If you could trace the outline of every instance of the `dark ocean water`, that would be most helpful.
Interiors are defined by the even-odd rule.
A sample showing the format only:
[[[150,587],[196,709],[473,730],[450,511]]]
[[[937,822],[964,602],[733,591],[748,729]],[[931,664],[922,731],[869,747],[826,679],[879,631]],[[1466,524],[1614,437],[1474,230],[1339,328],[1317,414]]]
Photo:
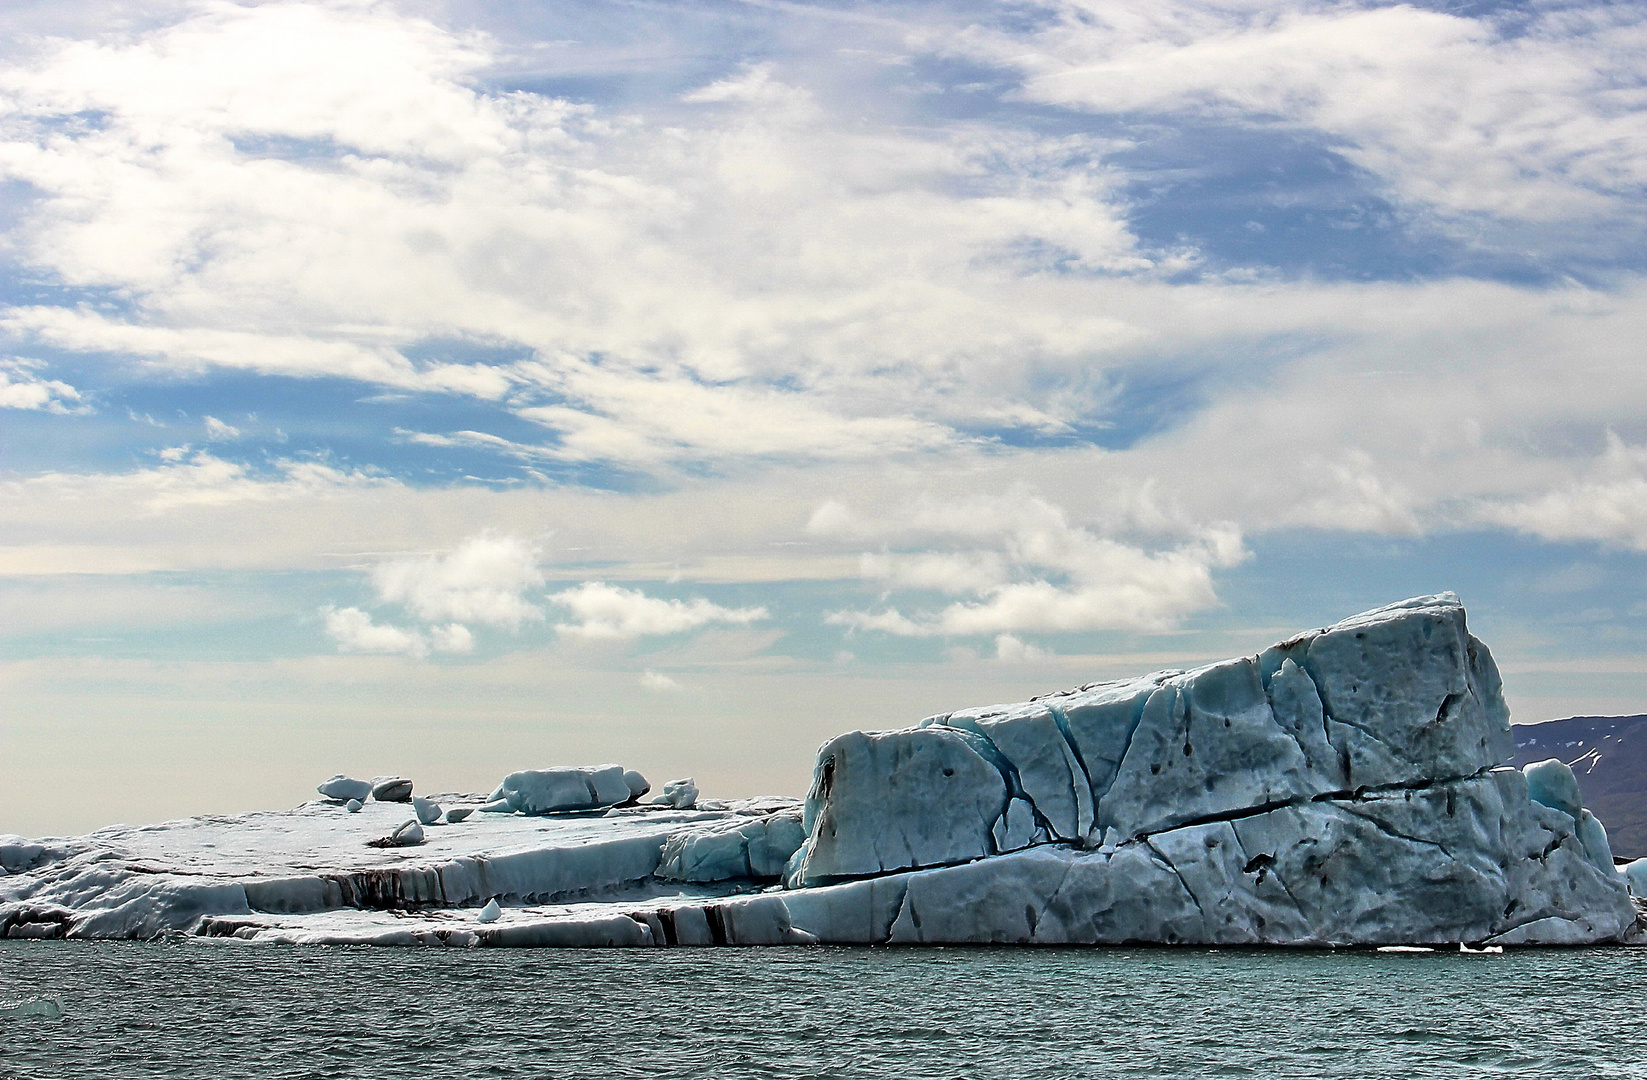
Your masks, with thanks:
[[[521,951],[36,942],[0,942],[0,1002],[47,994],[62,1001],[61,1019],[0,1014],[0,1077],[383,1078],[966,1077],[1626,1077],[1647,1078],[1647,949],[1528,951],[1486,956],[1183,949],[776,949]]]

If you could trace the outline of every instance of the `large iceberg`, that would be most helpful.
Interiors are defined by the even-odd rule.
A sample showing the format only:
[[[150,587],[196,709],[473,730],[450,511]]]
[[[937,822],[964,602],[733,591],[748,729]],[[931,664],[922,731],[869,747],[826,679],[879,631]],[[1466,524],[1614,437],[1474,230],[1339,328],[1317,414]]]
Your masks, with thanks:
[[[811,792],[797,800],[639,802],[644,780],[615,766],[512,773],[490,796],[439,795],[448,823],[475,807],[514,812],[481,814],[461,825],[430,822],[417,846],[367,847],[370,839],[409,825],[405,806],[373,801],[350,815],[335,800],[284,812],[105,830],[74,840],[28,842],[0,836],[0,936],[150,937],[167,931],[288,942],[588,946],[1004,942],[1352,945],[1617,943],[1637,935],[1637,910],[1612,862],[1604,828],[1582,804],[1576,778],[1561,761],[1503,766],[1513,748],[1496,666],[1452,594],[1417,598],[1296,636],[1255,656],[930,717],[907,729],[846,733],[819,750]]]

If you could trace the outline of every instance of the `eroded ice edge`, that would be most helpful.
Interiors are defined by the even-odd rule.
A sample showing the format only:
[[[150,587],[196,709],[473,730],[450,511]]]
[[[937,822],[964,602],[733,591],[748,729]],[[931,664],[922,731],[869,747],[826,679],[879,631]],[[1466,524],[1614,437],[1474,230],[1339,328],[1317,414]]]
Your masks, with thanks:
[[[1558,762],[1506,769],[1513,746],[1497,668],[1453,594],[1413,599],[1285,640],[1256,656],[931,717],[901,731],[847,733],[821,747],[809,798],[699,803],[689,781],[675,782],[652,804],[635,801],[646,782],[616,766],[514,773],[491,795],[435,795],[411,805],[409,783],[329,781],[331,793],[381,796],[315,801],[292,810],[109,828],[69,840],[0,836],[0,937],[147,938],[172,933],[263,942],[550,946],[762,945],[815,943],[1170,943],[1320,945],[1616,943],[1641,937],[1628,882],[1647,893],[1647,862],[1616,871],[1601,824],[1581,806],[1573,773]]]

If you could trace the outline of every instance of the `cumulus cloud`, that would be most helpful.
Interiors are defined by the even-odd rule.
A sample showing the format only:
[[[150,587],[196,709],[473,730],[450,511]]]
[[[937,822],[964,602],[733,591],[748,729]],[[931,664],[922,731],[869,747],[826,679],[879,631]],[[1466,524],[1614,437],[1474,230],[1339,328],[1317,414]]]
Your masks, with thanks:
[[[373,568],[371,578],[380,600],[399,604],[429,623],[449,620],[518,629],[522,622],[543,619],[543,610],[527,600],[524,594],[543,585],[537,550],[518,537],[483,534],[469,538],[448,554],[389,560]]]
[[[563,634],[595,640],[624,640],[642,636],[679,633],[714,623],[745,625],[768,618],[765,607],[726,608],[699,597],[686,601],[648,597],[642,592],[599,582],[586,582],[579,586],[550,596],[549,601],[570,609],[574,621],[556,624],[556,630]]]
[[[355,607],[323,607],[327,632],[344,652],[399,653],[423,659],[432,652],[467,654],[474,650],[474,636],[467,623],[495,626],[517,631],[523,622],[543,619],[543,610],[526,599],[526,592],[541,588],[544,581],[536,549],[518,537],[484,533],[468,538],[448,553],[384,560],[371,569],[370,579],[380,602],[398,605],[424,624],[408,628],[375,622],[371,614]]]
[[[1247,556],[1238,530],[1231,526],[1208,527],[1176,546],[1155,550],[1102,535],[1070,522],[1062,508],[1019,491],[1000,498],[975,498],[948,503],[926,500],[881,528],[888,538],[945,545],[949,550],[886,551],[864,557],[863,575],[894,589],[924,589],[971,596],[938,609],[910,617],[894,606],[875,612],[841,611],[828,616],[833,624],[906,636],[1000,635],[996,644],[1003,659],[1026,659],[1029,648],[1012,634],[1026,631],[1163,630],[1183,616],[1216,604],[1213,570],[1235,565]],[[826,509],[812,519],[815,533],[847,528],[861,535],[867,523],[848,520],[841,509]]]
[[[472,637],[465,627],[455,624],[419,630],[375,623],[370,614],[356,607],[337,608],[328,606],[321,609],[328,635],[336,641],[340,651],[382,654],[401,654],[421,659],[431,652],[468,653],[473,647]]]
[[[1001,662],[1010,664],[1025,663],[1046,659],[1052,656],[1051,652],[1025,642],[1016,636],[1009,634],[1000,634],[995,637],[996,658]]]
[[[215,441],[230,441],[238,439],[241,433],[239,429],[208,414],[204,419],[204,423],[207,439]]]
[[[0,408],[64,413],[83,410],[82,397],[76,388],[62,381],[41,378],[33,372],[34,365],[18,360],[0,361]]]
[[[1474,506],[1477,520],[1505,526],[1548,540],[1596,540],[1647,552],[1647,447],[1630,445],[1609,430],[1605,450],[1583,474],[1542,493],[1527,498],[1497,501],[1483,500]]]

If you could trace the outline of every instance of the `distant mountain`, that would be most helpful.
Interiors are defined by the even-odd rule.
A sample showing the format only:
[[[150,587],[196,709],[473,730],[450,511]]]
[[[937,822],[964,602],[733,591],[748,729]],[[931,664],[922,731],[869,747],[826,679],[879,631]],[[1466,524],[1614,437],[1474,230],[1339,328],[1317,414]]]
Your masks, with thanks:
[[[1632,858],[1647,857],[1647,715],[1603,717],[1583,716],[1513,727],[1517,750],[1513,762],[1517,767],[1554,757],[1572,766],[1579,780],[1584,803],[1605,825],[1614,857]]]

